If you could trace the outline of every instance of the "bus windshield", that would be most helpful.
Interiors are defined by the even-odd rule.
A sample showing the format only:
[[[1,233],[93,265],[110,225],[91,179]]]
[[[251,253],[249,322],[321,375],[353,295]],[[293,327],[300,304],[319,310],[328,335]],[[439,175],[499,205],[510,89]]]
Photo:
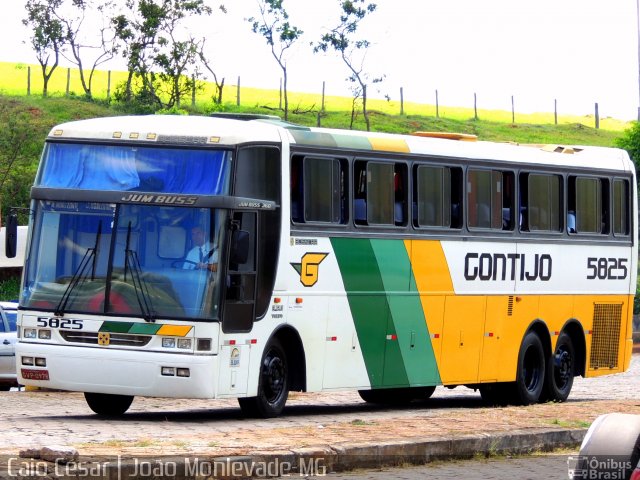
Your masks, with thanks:
[[[72,143],[47,143],[36,182],[37,187],[93,190],[154,192],[211,195],[223,195],[229,193],[229,182],[231,163],[231,152],[223,150],[137,146],[76,144]]]
[[[24,307],[53,311],[59,315],[67,312],[140,316],[152,321],[156,318],[185,318],[218,319],[220,291],[219,270],[219,249],[225,242],[227,211],[218,209],[144,205],[121,205],[106,203],[80,202],[36,201],[31,245],[29,250],[22,301]]]

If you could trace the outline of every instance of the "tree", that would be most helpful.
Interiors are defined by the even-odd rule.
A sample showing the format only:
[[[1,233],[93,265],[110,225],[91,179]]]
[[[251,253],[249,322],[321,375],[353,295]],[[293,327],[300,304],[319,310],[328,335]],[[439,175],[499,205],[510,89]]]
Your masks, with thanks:
[[[626,150],[636,167],[636,169],[640,171],[640,122],[632,122],[631,127],[624,132],[623,136],[616,140],[617,146]]]
[[[60,15],[56,12],[57,18],[64,27],[63,37],[70,50],[71,56],[62,55],[69,61],[77,65],[81,83],[86,96],[92,98],[92,80],[97,67],[112,59],[116,55],[118,48],[116,41],[116,33],[111,20],[111,16],[116,4],[111,0],[72,0],[65,10],[65,15]],[[87,50],[94,52],[93,62],[87,76],[83,59]],[[87,24],[86,12],[91,12],[91,18],[99,21],[97,25]]]
[[[213,100],[216,105],[221,105],[222,103],[223,87],[224,89],[225,78],[223,77],[219,80],[209,60],[204,52],[205,44],[206,39],[203,39],[198,53],[200,60],[203,65],[209,72],[213,76],[214,82],[216,86],[216,92],[214,95]]]
[[[48,83],[59,62],[59,57],[64,44],[64,28],[55,12],[60,8],[62,0],[27,0],[26,6],[27,16],[23,21],[24,25],[32,28],[31,44],[36,54],[37,60],[41,67],[43,79],[43,96],[46,97],[48,93]]]
[[[42,117],[42,112],[25,104],[9,99],[0,99],[0,164],[0,193],[2,201],[3,218],[12,207],[28,208],[30,191],[38,164],[38,160],[42,145],[42,136],[50,127]],[[24,224],[28,219],[28,215],[22,213],[20,221]]]
[[[283,6],[283,0],[258,0],[260,15],[259,19],[252,17],[248,19],[252,26],[253,32],[262,35],[266,40],[271,49],[272,54],[281,69],[283,73],[284,115],[285,120],[288,120],[288,96],[287,83],[288,79],[287,68],[285,57],[285,53],[300,37],[303,33],[303,31],[290,24],[288,15]]]
[[[180,104],[180,98],[194,86],[194,80],[199,74],[197,67],[198,53],[201,49],[202,40],[198,41],[190,34],[184,24],[185,19],[192,16],[211,15],[212,9],[202,0],[126,0],[130,15],[119,15],[112,20],[118,37],[125,45],[123,53],[127,61],[129,75],[120,98],[129,102],[134,94],[143,104],[152,104],[160,108],[171,108]],[[225,11],[224,6],[220,5],[220,10]]]
[[[353,39],[360,23],[367,15],[374,12],[378,6],[374,3],[368,3],[368,0],[338,0],[342,11],[339,24],[327,33],[323,34],[320,41],[314,48],[314,54],[320,51],[326,52],[331,49],[339,53],[342,60],[350,71],[350,75],[346,79],[353,84],[352,91],[354,100],[352,112],[352,126],[357,100],[360,96],[362,100],[362,110],[368,132],[370,128],[370,122],[367,107],[367,84],[371,76],[363,71],[367,50],[370,46],[370,42],[365,39]],[[378,77],[371,80],[372,84],[382,82],[383,77]]]

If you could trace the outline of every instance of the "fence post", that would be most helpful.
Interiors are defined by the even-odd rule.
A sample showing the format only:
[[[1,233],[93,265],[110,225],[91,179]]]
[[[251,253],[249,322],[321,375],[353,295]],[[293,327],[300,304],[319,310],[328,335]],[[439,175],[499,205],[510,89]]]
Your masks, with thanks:
[[[111,73],[110,69],[107,73],[107,102],[110,102],[111,88]]]
[[[282,110],[283,90],[283,83],[282,78],[280,78],[279,83],[279,109]]]
[[[403,91],[403,87],[400,87],[400,114],[401,116],[404,115],[404,102]]]
[[[435,92],[436,108],[436,118],[439,118],[439,104],[438,91],[436,88]]]
[[[195,108],[196,102],[196,82],[195,75],[192,75],[192,97],[191,102],[192,108]]]
[[[240,106],[240,76],[238,76],[237,85],[237,106]]]
[[[321,112],[319,112],[321,111],[317,112],[317,127],[321,127]]]
[[[514,97],[512,94],[511,98],[512,116],[512,124],[515,124],[515,114],[514,101]]]
[[[474,119],[477,120],[478,120],[477,107],[477,96],[475,92],[474,93]]]
[[[68,97],[69,97],[70,89],[70,68],[68,68],[67,71],[66,87],[66,91],[65,96]]]
[[[595,128],[598,129],[599,129],[600,125],[599,112],[599,106],[597,102],[595,104]]]
[[[27,96],[30,96],[31,94],[31,68],[32,67],[28,66],[27,73]]]
[[[554,99],[554,120],[556,126],[558,123],[557,103],[557,99]]]
[[[324,112],[325,110],[325,81],[323,81],[322,84],[322,95],[321,108],[321,112]],[[319,125],[319,120],[318,122],[318,127]]]

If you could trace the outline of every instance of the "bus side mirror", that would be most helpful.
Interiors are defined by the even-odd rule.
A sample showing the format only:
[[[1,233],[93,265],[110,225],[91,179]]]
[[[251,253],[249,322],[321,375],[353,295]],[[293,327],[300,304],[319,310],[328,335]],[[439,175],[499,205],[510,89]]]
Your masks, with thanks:
[[[233,232],[231,242],[230,263],[240,265],[244,264],[247,262],[249,254],[249,232],[244,230],[237,230]]]
[[[18,218],[16,213],[10,213],[8,217],[7,222],[5,234],[5,254],[7,258],[15,258],[17,251],[17,236]]]

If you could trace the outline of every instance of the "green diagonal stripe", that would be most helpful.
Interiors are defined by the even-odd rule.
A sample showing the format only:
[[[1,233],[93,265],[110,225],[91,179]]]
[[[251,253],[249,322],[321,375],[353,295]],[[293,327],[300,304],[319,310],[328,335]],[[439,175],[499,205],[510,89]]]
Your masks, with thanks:
[[[398,336],[398,344],[402,356],[402,360],[410,385],[432,385],[440,383],[439,375],[421,301],[416,288],[408,253],[403,240],[371,240],[371,245],[376,258],[384,288],[386,292],[392,321]]]
[[[154,335],[163,325],[146,323],[144,324],[140,323],[136,323],[129,329],[128,333],[135,334]]]
[[[99,330],[100,332],[121,333],[128,333],[129,331],[135,324],[131,322],[123,322],[105,321],[102,325]]]
[[[371,385],[375,387],[388,386],[408,386],[408,380],[401,354],[397,341],[387,339],[387,335],[395,335],[396,331],[392,321],[386,294],[375,254],[368,239],[355,239],[333,238],[331,241],[340,269],[347,296]]]

